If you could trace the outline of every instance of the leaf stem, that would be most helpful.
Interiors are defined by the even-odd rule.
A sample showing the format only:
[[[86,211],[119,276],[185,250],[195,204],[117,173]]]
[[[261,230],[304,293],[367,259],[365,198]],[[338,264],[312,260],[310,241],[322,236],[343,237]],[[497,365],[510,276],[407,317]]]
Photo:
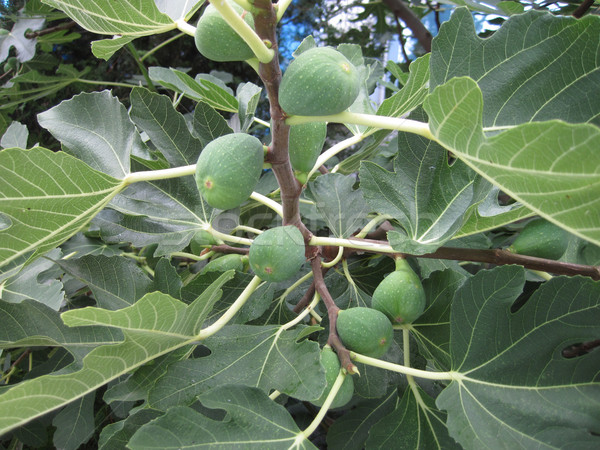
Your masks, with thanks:
[[[281,217],[283,217],[283,208],[280,204],[269,198],[263,195],[256,192],[252,192],[250,198],[270,208],[274,211]]]
[[[185,34],[194,37],[196,32],[196,27],[190,24],[184,20],[182,19],[176,21],[176,27]]]
[[[390,219],[393,217],[386,215],[378,215],[367,223],[360,232],[355,235],[356,238],[365,238],[369,232],[375,228],[380,224],[385,221]]]
[[[94,85],[97,86],[111,86],[118,87],[131,88],[135,87],[135,85],[126,83],[114,82],[99,80],[91,80],[79,78],[77,78],[73,81],[77,82]]]
[[[250,239],[233,236],[220,232],[210,226],[206,230],[212,235],[217,238],[223,240],[221,241],[226,241],[244,245],[251,246],[253,241]]]
[[[378,253],[400,253],[395,250],[387,243],[364,240],[359,240],[340,238],[314,236],[309,240],[309,245],[322,246],[338,246],[360,250],[371,251]]]
[[[321,166],[325,164],[328,160],[342,151],[362,141],[367,135],[359,134],[346,139],[334,145],[319,156],[314,166],[308,174],[307,179],[310,179],[313,174],[318,171]]]
[[[431,140],[436,140],[431,132],[427,123],[401,118],[369,114],[355,113],[345,111],[337,114],[326,116],[291,116],[285,121],[289,125],[293,125],[311,122],[331,122],[360,125],[368,126],[380,129],[387,129],[408,132],[423,136]]]
[[[194,175],[196,170],[196,165],[184,166],[166,169],[158,170],[135,172],[128,175],[123,179],[124,184],[127,185],[144,181],[153,181],[192,175]]]
[[[338,253],[334,259],[328,262],[321,262],[322,267],[330,268],[336,265],[342,258],[344,252],[344,248],[343,247],[339,247],[338,249]]]
[[[422,370],[409,367],[402,365],[392,363],[378,359],[365,356],[351,351],[349,356],[354,360],[364,364],[407,375],[434,380],[453,380],[458,378],[456,373],[452,372],[435,372]]]
[[[177,34],[157,45],[151,49],[146,52],[140,59],[141,63],[142,62],[157,51],[165,46],[178,39],[185,35],[186,34],[182,32]]]
[[[131,42],[127,42],[126,46],[129,51],[147,83],[147,86],[151,91],[156,92],[156,88],[153,83],[150,77],[147,69],[143,63],[135,47]]]
[[[197,340],[203,340],[214,334],[223,328],[240,310],[255,290],[262,284],[262,280],[258,276],[254,276],[253,278],[231,306],[227,310],[219,319],[205,329],[202,329],[196,337]]]
[[[285,13],[285,12],[289,6],[292,2],[292,0],[280,0],[275,4],[275,8],[277,12],[277,21],[279,22]]]
[[[275,53],[273,49],[267,47],[263,41],[258,35],[233,8],[230,4],[225,1],[212,1],[211,5],[220,13],[223,18],[231,27],[248,45],[261,63],[268,63],[273,60]]]
[[[308,427],[300,433],[296,439],[297,442],[301,436],[302,440],[308,439],[313,432],[317,429],[329,409],[342,385],[346,376],[346,370],[341,368],[331,389],[319,411],[319,412]]]

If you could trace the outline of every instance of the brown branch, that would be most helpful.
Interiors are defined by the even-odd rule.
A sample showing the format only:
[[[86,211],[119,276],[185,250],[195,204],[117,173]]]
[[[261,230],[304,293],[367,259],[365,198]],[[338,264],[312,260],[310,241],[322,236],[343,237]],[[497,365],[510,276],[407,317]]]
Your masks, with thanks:
[[[487,263],[498,265],[503,265],[516,264],[532,270],[537,270],[547,272],[558,275],[565,275],[572,276],[579,275],[589,277],[595,280],[600,280],[600,266],[593,266],[563,262],[547,259],[513,253],[506,250],[498,249],[475,249],[446,247],[442,247],[432,253],[421,255],[415,255],[405,254],[418,258],[441,259]],[[364,239],[350,238],[358,241],[384,245],[389,245],[389,242],[382,240]],[[381,234],[380,229],[373,233]],[[398,255],[405,255],[401,253],[399,251]],[[394,254],[385,253],[393,256]]]
[[[218,253],[247,255],[249,252],[249,248],[245,247],[235,247],[224,244],[220,245],[213,245],[209,250]]]
[[[69,21],[71,22],[66,22],[56,26],[33,32],[25,33],[25,38],[32,39],[58,31],[69,29],[78,24],[74,21]]]
[[[417,39],[426,52],[430,52],[431,50],[432,35],[423,24],[420,20],[402,0],[383,0],[383,3],[387,5],[394,14],[395,16],[400,18],[412,32],[414,37]]]
[[[328,311],[329,325],[329,331],[328,344],[335,350],[340,362],[341,366],[347,370],[349,374],[353,374],[357,373],[357,367],[351,362],[349,350],[343,344],[338,336],[336,326],[338,313],[340,309],[335,303],[324,281],[322,264],[318,255],[310,260],[314,278],[314,285],[316,290],[320,295]]]
[[[299,207],[299,197],[301,193],[301,188],[294,175],[289,159],[288,147],[289,127],[285,122],[286,116],[279,103],[279,87],[282,75],[279,63],[276,30],[277,23],[275,11],[271,0],[254,0],[256,10],[253,14],[256,31],[263,41],[268,43],[275,52],[275,57],[268,63],[260,63],[259,68],[259,75],[265,86],[270,105],[272,143],[269,152],[269,162],[278,182],[281,192],[281,198],[283,209],[283,225],[295,225],[302,233],[307,243],[313,235],[302,222]]]
[[[594,4],[594,0],[585,0],[572,14],[572,16],[576,18],[580,18],[584,16],[592,6]]]

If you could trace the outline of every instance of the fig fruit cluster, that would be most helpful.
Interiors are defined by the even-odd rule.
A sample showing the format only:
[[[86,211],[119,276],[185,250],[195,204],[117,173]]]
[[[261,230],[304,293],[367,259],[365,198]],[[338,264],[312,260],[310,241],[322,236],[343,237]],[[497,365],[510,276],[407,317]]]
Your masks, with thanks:
[[[339,311],[336,327],[339,337],[347,348],[363,355],[378,358],[384,355],[390,347],[393,337],[393,325],[406,324],[411,323],[423,314],[426,304],[426,297],[424,289],[419,278],[405,259],[397,259],[396,264],[396,270],[383,279],[373,293],[371,308],[363,307],[356,307]]]

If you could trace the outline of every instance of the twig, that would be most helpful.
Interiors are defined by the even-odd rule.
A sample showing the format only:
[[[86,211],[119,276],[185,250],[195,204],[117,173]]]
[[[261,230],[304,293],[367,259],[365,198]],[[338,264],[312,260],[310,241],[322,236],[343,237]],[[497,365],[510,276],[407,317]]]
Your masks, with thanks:
[[[335,349],[337,355],[340,361],[341,367],[346,369],[350,375],[358,372],[357,367],[351,362],[349,350],[345,347],[338,336],[336,326],[338,313],[340,309],[335,303],[324,281],[323,270],[321,266],[320,257],[316,256],[310,260],[314,276],[314,287],[321,297],[327,308],[329,320],[329,331],[328,344]]]
[[[69,29],[78,24],[74,21],[69,21],[71,22],[66,22],[56,26],[47,28],[45,29],[32,32],[25,33],[25,38],[32,39],[58,31]]]
[[[584,16],[594,3],[594,0],[585,0],[572,14],[573,17],[578,18],[580,18]]]

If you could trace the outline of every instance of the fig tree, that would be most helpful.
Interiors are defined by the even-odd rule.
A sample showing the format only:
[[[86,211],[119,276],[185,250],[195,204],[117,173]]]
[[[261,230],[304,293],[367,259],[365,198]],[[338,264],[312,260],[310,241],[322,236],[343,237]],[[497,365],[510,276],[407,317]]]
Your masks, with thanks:
[[[324,366],[327,385],[322,395],[316,400],[311,402],[317,406],[322,406],[330,391],[339,373],[341,366],[338,357],[330,347],[326,345],[321,351],[320,357],[321,365]],[[344,380],[330,408],[337,408],[346,405],[352,398],[354,391],[354,384],[352,376],[347,375]]]
[[[304,124],[294,125],[290,127],[289,144],[289,155],[291,164],[294,170],[301,172],[310,172],[318,158],[325,142],[327,131],[327,125],[323,122],[314,122]]]
[[[285,280],[292,277],[298,272],[305,261],[305,246],[303,237],[300,231],[294,226],[282,226],[266,230],[255,238],[249,250],[249,260],[250,266],[256,275],[263,280],[273,282],[277,282]]]
[[[195,176],[199,190],[205,199],[212,207],[225,210],[237,207],[250,196],[261,175],[264,157],[263,146],[257,138],[244,133],[235,133],[222,136],[210,142],[203,150],[198,159]]]
[[[345,110],[352,105],[358,96],[360,87],[360,77],[357,69],[343,54],[330,47],[317,47],[305,51],[292,61],[283,75],[279,92],[280,105],[288,115],[316,116],[337,114]]]
[[[396,270],[385,277],[377,287],[374,292],[372,298],[372,308],[381,311],[390,319],[393,324],[402,324],[411,323],[419,317],[424,311],[426,304],[425,292],[419,278],[405,259],[398,259],[396,263]]]
[[[538,218],[527,223],[519,235],[508,250],[519,254],[555,260],[560,258],[566,250],[568,243],[568,235],[566,231],[554,224],[542,218]]]
[[[393,331],[392,324],[385,314],[377,310],[365,307],[356,307],[339,311],[337,319],[336,329],[340,338],[345,346],[351,350],[364,355],[376,358],[383,356],[387,351],[392,343],[393,335]]]
[[[214,61],[224,62],[237,61],[243,61],[251,58],[255,55],[247,44],[229,25],[215,8],[209,4],[200,18],[197,25],[195,35],[195,44],[200,53],[205,57]],[[250,27],[254,28],[254,23],[253,16],[236,3],[232,1],[228,0],[228,2]]]

